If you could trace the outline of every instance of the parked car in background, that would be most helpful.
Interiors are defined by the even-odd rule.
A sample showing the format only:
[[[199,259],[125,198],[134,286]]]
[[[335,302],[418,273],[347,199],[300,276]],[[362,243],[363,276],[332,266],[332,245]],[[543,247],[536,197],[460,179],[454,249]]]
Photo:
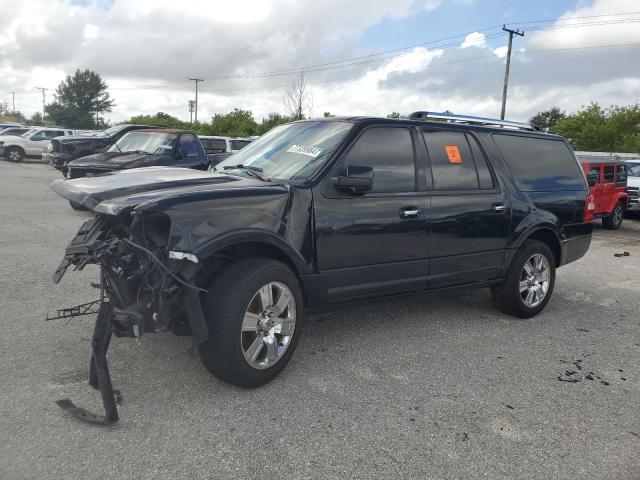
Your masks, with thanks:
[[[306,308],[323,308],[360,299],[460,286],[489,287],[498,310],[524,319],[542,312],[552,296],[557,268],[581,258],[589,248],[593,224],[587,220],[589,189],[569,143],[562,137],[540,132],[527,124],[473,117],[417,112],[404,120],[358,117],[305,120],[278,126],[207,173],[171,168],[155,168],[52,183],[50,188],[68,200],[81,202],[95,213],[71,242],[53,279],[59,282],[67,268],[81,269],[88,264],[101,264],[101,284],[108,301],[102,303],[93,341],[99,385],[109,420],[118,420],[105,362],[109,335],[138,337],[146,332],[166,331],[187,320],[206,369],[224,381],[244,387],[258,387],[272,380],[288,363],[301,335]]]
[[[27,132],[31,129],[31,127],[27,127],[13,126],[15,127],[11,127],[5,128],[0,130],[0,136],[5,136],[9,135],[16,136],[20,136]]]
[[[18,123],[5,122],[1,122],[0,125],[0,130],[7,128],[18,127],[25,127],[25,125]]]
[[[53,127],[34,127],[20,136],[6,136],[0,137],[0,156],[4,156],[8,160],[14,162],[19,162],[26,158],[42,158],[44,150],[48,149],[50,143],[53,138],[64,136],[70,136],[76,134],[75,130]]]
[[[211,165],[216,165],[234,153],[240,150],[253,141],[253,138],[241,138],[243,137],[234,138],[222,136],[199,136],[199,138],[207,155],[210,159]]]
[[[627,178],[627,168],[625,162],[608,157],[580,155],[579,159],[588,182],[594,205],[593,214],[594,219],[600,218],[604,227],[608,229],[618,229],[622,223],[625,211],[628,207]]]
[[[209,162],[195,133],[181,130],[154,128],[146,128],[141,130],[130,131],[113,144],[104,152],[79,158],[68,163],[67,168],[67,178],[70,179],[126,169],[153,166],[167,166],[191,168],[205,170],[209,167]]]
[[[636,160],[628,160],[625,162],[627,167],[627,192],[629,196],[628,201],[627,212],[635,214],[640,213],[640,159]]]
[[[43,159],[51,166],[57,169],[66,177],[67,172],[67,164],[72,160],[103,151],[112,144],[120,139],[122,136],[131,131],[143,129],[154,128],[149,126],[139,125],[117,125],[104,131],[80,131],[77,135],[57,138],[52,140],[47,150],[43,155]]]

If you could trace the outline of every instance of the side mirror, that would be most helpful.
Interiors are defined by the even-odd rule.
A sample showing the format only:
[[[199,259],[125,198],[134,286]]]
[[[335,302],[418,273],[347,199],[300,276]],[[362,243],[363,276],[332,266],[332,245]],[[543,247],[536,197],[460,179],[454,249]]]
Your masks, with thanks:
[[[353,194],[361,194],[372,190],[374,181],[374,172],[372,168],[368,166],[363,166],[353,165],[348,167],[348,176],[339,176],[332,179],[333,184],[336,189]]]
[[[588,176],[587,178],[587,182],[589,187],[595,186],[598,182],[599,181],[599,177],[592,176]]]

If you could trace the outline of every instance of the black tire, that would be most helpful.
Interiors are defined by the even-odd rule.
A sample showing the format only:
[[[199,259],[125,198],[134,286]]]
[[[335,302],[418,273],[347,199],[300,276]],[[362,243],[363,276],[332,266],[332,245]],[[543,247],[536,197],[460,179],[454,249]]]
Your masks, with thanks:
[[[209,339],[199,346],[199,353],[206,368],[219,379],[234,385],[247,388],[254,388],[266,384],[278,375],[287,364],[293,354],[298,341],[303,324],[303,301],[302,292],[296,275],[283,263],[268,258],[251,257],[234,262],[219,273],[211,284],[203,304],[205,316],[209,330]],[[286,350],[275,364],[265,369],[254,369],[244,357],[241,341],[241,325],[247,307],[258,290],[270,282],[282,282],[292,291],[295,300],[296,312],[295,328]]]
[[[491,292],[494,303],[501,312],[521,318],[529,318],[534,316],[544,309],[551,297],[553,292],[555,281],[555,258],[549,247],[544,243],[537,241],[527,241],[517,252],[512,260],[507,272],[504,282],[491,288]],[[527,306],[524,301],[519,287],[525,263],[535,254],[542,254],[546,259],[549,266],[549,287],[541,303],[533,307]]]
[[[17,147],[8,147],[5,152],[5,158],[9,161],[16,163],[22,162],[25,156],[25,152],[21,148]]]
[[[69,201],[71,208],[77,211],[87,211],[87,208],[86,208],[81,205],[71,201]]]
[[[603,227],[607,229],[614,230],[618,229],[621,226],[624,215],[625,208],[623,202],[618,202],[614,208],[614,210],[612,214],[605,217],[602,220]]]

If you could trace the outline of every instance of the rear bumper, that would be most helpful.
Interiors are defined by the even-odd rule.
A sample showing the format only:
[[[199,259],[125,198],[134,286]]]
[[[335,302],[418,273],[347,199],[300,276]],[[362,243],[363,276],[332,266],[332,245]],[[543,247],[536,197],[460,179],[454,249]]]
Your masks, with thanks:
[[[591,243],[593,226],[591,223],[586,223],[572,226],[571,236],[569,236],[560,242],[561,250],[561,257],[560,266],[568,264],[581,258],[585,255],[589,248]]]

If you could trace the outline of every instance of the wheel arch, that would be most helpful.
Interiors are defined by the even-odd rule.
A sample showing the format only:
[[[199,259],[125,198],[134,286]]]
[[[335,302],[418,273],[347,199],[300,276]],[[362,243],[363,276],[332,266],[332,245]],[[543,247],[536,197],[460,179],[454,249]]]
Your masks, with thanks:
[[[556,268],[560,266],[562,262],[562,248],[559,234],[554,229],[549,226],[541,226],[539,227],[534,227],[523,234],[520,238],[516,246],[519,248],[521,246],[528,240],[534,240],[539,241],[547,245],[551,250],[554,256],[555,264]]]
[[[296,275],[309,274],[312,270],[308,263],[298,250],[282,238],[268,231],[256,231],[248,228],[248,230],[238,231],[217,238],[199,248],[196,254],[205,265],[219,260],[242,258],[250,256],[256,256],[275,259],[289,266]]]

